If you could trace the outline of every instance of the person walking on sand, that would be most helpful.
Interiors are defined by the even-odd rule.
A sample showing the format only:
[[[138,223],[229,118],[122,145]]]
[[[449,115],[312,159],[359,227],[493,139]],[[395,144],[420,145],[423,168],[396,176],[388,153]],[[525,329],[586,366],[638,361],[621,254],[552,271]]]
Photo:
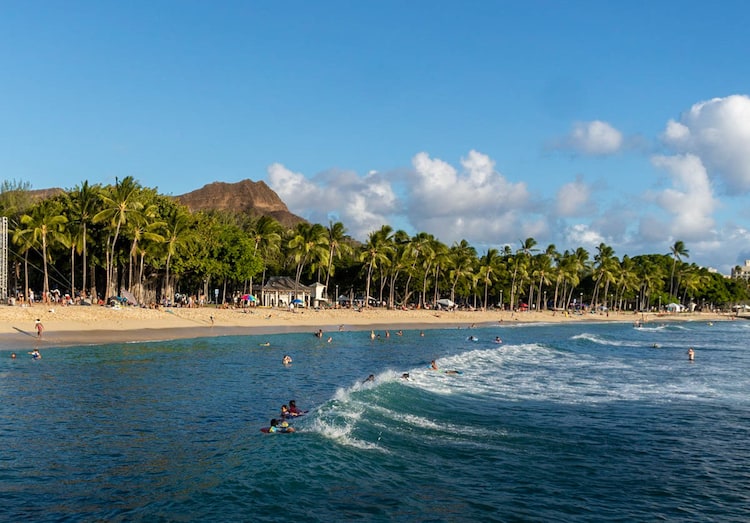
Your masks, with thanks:
[[[37,337],[41,339],[44,329],[44,327],[39,318],[35,322],[35,326],[37,333]]]

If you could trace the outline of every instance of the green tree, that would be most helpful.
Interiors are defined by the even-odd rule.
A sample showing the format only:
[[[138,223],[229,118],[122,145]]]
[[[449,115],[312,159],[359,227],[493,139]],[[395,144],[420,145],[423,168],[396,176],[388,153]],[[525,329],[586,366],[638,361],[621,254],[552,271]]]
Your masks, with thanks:
[[[106,281],[105,288],[107,297],[117,294],[114,278],[114,269],[116,265],[116,256],[117,242],[123,227],[129,219],[134,219],[134,215],[138,215],[143,208],[143,204],[140,200],[141,186],[133,177],[129,176],[121,181],[117,180],[115,185],[104,188],[101,194],[102,209],[93,218],[94,223],[106,223],[109,231],[106,261]]]
[[[674,288],[674,278],[675,270],[677,262],[682,260],[682,258],[689,258],[689,251],[685,246],[684,242],[678,240],[672,245],[670,249],[670,253],[673,259],[672,269],[670,279],[670,296],[677,296],[677,289]]]
[[[66,245],[65,226],[68,220],[62,213],[61,205],[55,200],[47,199],[42,200],[31,208],[30,214],[24,214],[21,218],[21,224],[26,227],[21,236],[31,236],[31,245],[35,248],[41,248],[43,264],[43,295],[47,297],[49,292],[48,258],[51,246],[57,244]]]

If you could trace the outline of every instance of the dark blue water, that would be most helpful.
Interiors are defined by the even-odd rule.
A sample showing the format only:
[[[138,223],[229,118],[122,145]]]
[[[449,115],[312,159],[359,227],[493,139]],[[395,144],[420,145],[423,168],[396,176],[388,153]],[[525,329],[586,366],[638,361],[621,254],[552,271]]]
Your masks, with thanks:
[[[48,349],[38,362],[24,354],[12,362],[9,348],[0,354],[0,518],[9,521],[321,521],[749,521],[750,512],[750,322],[656,324],[642,329],[616,324],[569,324],[424,331],[370,341],[368,332],[334,332],[331,344],[307,334],[222,338]],[[297,433],[268,435],[259,432],[290,398],[311,412],[293,423]],[[457,369],[461,375],[427,370],[432,358],[444,369]],[[696,347],[696,362],[687,362],[687,346]],[[284,353],[294,357],[290,367],[280,365]],[[362,383],[369,374],[377,376],[373,382]]]

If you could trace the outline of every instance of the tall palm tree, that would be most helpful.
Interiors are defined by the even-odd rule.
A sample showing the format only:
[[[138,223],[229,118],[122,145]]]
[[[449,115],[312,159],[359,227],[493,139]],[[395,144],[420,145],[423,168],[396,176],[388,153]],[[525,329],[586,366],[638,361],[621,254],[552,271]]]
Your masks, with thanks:
[[[682,260],[683,257],[688,259],[689,255],[689,251],[686,247],[683,241],[678,240],[674,244],[670,249],[670,252],[673,258],[672,269],[670,279],[670,295],[674,296],[677,294],[677,290],[674,287],[674,277],[676,265],[677,262]]]
[[[367,241],[359,255],[359,259],[366,264],[367,268],[365,295],[365,307],[369,307],[370,289],[373,271],[375,269],[389,260],[390,253],[393,247],[390,241],[393,231],[389,225],[383,225],[380,230],[374,231],[369,234]]]
[[[604,243],[600,243],[597,247],[597,253],[595,256],[595,263],[594,274],[596,277],[594,288],[594,294],[591,303],[592,307],[596,307],[600,287],[603,283],[605,286],[605,295],[606,295],[609,283],[615,280],[615,270],[618,262],[614,256],[614,249]]]
[[[329,253],[328,256],[328,264],[326,270],[325,288],[327,293],[330,292],[328,288],[331,274],[334,272],[334,258],[339,257],[347,251],[348,246],[344,241],[346,234],[346,229],[343,223],[330,221],[327,229],[326,229],[328,240]]]
[[[166,223],[163,234],[166,249],[165,274],[163,297],[172,298],[172,289],[170,279],[170,264],[174,256],[184,247],[188,246],[192,240],[193,236],[193,232],[191,228],[193,221],[192,215],[188,212],[186,208],[181,206],[176,206],[163,217]]]
[[[117,242],[121,231],[127,221],[142,210],[143,204],[140,200],[141,186],[133,177],[129,176],[120,181],[116,180],[116,185],[105,188],[101,194],[102,208],[93,218],[94,223],[106,222],[111,235],[108,241],[108,247],[106,265],[106,298],[117,293],[115,288],[114,273]]]
[[[537,251],[535,247],[537,243],[534,238],[530,237],[523,241],[520,241],[521,247],[516,252],[514,263],[514,270],[511,287],[511,298],[510,302],[511,308],[515,308],[515,295],[516,289],[521,287],[521,285],[516,286],[516,283],[519,269],[523,266],[525,266],[525,261],[532,253]]]
[[[55,243],[66,244],[66,238],[64,232],[67,219],[62,213],[61,205],[56,200],[46,199],[41,201],[31,209],[31,213],[21,216],[21,222],[32,237],[32,245],[41,247],[43,263],[43,296],[48,296],[49,290],[48,263],[49,247]]]
[[[92,222],[93,217],[97,210],[97,205],[100,200],[99,194],[101,190],[101,185],[96,185],[90,186],[88,181],[83,181],[80,186],[76,186],[72,191],[68,192],[68,205],[69,221],[75,227],[71,230],[75,232],[71,238],[73,244],[80,254],[82,254],[82,280],[81,289],[91,294],[87,289],[87,276],[88,272],[87,251],[87,245],[89,234],[89,226]]]
[[[417,276],[417,272],[418,267],[423,260],[425,254],[431,247],[434,237],[428,233],[420,232],[411,238],[405,252],[405,258],[409,259],[411,263],[407,272],[408,276],[405,286],[404,297],[404,301],[408,301],[411,294],[410,288],[411,280]],[[421,296],[419,305],[424,308],[424,296]]]
[[[490,248],[481,258],[479,262],[479,268],[477,272],[480,277],[480,281],[484,284],[484,291],[483,308],[488,310],[488,293],[489,287],[493,284],[495,280],[494,276],[496,272],[500,257],[498,249]]]
[[[328,252],[328,240],[325,228],[319,224],[310,224],[306,222],[299,222],[294,230],[291,239],[288,243],[288,247],[290,251],[290,255],[296,265],[295,278],[295,298],[299,284],[304,269],[307,264],[316,264],[326,259]]]
[[[455,302],[456,298],[455,294],[457,285],[462,281],[469,281],[474,272],[474,268],[476,264],[476,250],[464,239],[459,243],[454,243],[450,250],[450,267],[449,276],[451,283],[451,292],[450,297],[451,301]]]
[[[260,216],[251,227],[249,233],[253,239],[255,256],[260,255],[263,266],[263,270],[261,278],[261,285],[265,280],[265,273],[269,255],[280,252],[283,229],[280,223],[272,217],[266,216]],[[252,293],[253,280],[251,277],[250,282],[250,292]]]

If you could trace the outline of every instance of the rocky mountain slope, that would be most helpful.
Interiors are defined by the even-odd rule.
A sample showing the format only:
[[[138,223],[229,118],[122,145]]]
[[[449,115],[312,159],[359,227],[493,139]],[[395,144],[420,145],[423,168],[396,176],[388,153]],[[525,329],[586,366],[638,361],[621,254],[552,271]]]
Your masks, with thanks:
[[[191,211],[208,210],[218,210],[244,212],[257,216],[264,215],[273,217],[283,225],[287,227],[292,227],[305,219],[291,213],[279,196],[262,181],[257,182],[247,179],[236,183],[214,182],[194,191],[175,197],[178,201],[187,206]]]

